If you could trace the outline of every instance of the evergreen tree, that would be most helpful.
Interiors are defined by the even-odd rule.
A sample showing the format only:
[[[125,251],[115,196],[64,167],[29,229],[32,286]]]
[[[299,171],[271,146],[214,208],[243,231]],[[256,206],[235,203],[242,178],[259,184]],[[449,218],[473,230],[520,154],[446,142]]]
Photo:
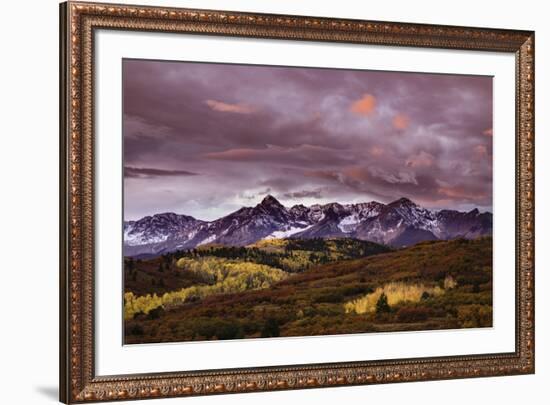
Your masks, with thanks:
[[[377,314],[390,312],[390,307],[388,303],[387,297],[385,293],[382,293],[379,298],[376,304],[376,312]]]
[[[261,333],[261,337],[278,337],[280,334],[279,324],[277,320],[274,318],[268,318],[262,329]]]

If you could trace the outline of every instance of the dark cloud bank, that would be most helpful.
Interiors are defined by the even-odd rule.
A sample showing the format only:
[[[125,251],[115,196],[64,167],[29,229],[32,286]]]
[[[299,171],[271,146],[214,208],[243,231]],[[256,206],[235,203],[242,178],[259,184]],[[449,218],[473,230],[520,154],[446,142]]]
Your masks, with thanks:
[[[242,206],[255,204],[267,193],[275,195],[284,205],[321,203],[336,201],[343,203],[377,200],[385,203],[403,196],[429,208],[471,209],[492,210],[492,77],[320,69],[126,60],[123,64],[124,116],[125,219],[133,219],[159,212],[171,211],[191,215],[201,219],[214,219]]]

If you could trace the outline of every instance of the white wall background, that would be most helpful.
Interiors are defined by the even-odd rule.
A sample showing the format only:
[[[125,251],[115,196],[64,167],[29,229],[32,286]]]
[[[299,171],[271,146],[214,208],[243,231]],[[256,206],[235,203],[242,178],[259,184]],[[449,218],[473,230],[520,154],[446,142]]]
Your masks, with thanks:
[[[56,0],[28,0],[4,2],[0,41],[0,128],[0,251],[3,259],[0,263],[0,375],[2,379],[1,402],[5,404],[44,404],[57,402],[58,349],[58,213],[58,9]],[[538,0],[511,1],[507,0],[463,0],[458,2],[391,0],[380,2],[290,0],[233,0],[230,4],[222,0],[154,0],[153,4],[158,5],[395,21],[536,30],[536,104],[537,244],[536,306],[537,374],[532,376],[510,377],[359,387],[309,390],[148,401],[150,405],[180,403],[189,405],[310,403],[391,404],[405,401],[409,404],[453,404],[478,403],[483,400],[501,404],[523,403],[538,404],[547,403],[545,385],[550,379],[550,352],[547,344],[550,340],[550,296],[544,292],[549,283],[550,239],[544,232],[549,220],[550,193],[544,173],[550,173],[550,160],[543,155],[550,147],[550,119],[547,111],[550,107],[550,29],[545,2]]]

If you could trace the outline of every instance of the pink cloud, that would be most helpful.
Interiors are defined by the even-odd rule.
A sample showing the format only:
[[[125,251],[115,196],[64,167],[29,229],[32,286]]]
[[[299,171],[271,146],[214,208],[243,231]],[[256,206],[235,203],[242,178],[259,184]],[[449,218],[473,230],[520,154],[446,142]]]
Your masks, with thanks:
[[[312,162],[318,164],[326,163],[337,164],[342,164],[348,162],[349,158],[347,152],[322,146],[304,144],[293,147],[284,147],[276,145],[267,145],[263,148],[235,148],[217,152],[208,153],[203,155],[207,159],[231,161],[250,162],[275,162],[279,164],[291,164],[310,165]]]
[[[210,99],[205,101],[208,106],[214,111],[235,113],[242,114],[250,114],[256,111],[254,108],[245,104],[236,103],[236,104],[221,102],[223,101],[211,100]]]
[[[483,158],[487,156],[488,156],[488,150],[486,146],[484,145],[478,145],[473,148],[474,156],[479,159]]]
[[[470,199],[474,200],[483,199],[488,196],[484,193],[469,191],[463,187],[457,186],[452,187],[442,187],[438,189],[438,193],[443,196],[448,198],[455,199]]]
[[[336,171],[324,170],[307,170],[302,173],[306,177],[317,178],[325,180],[334,180],[338,181],[340,180],[342,176],[338,173]]]
[[[423,151],[419,153],[411,156],[407,159],[406,164],[409,167],[417,168],[426,167],[431,167],[434,163],[435,159],[433,155]]]
[[[404,130],[408,128],[410,124],[410,120],[409,117],[403,114],[397,114],[393,119],[392,123],[395,129]]]
[[[351,106],[351,111],[356,114],[360,115],[367,116],[371,115],[375,110],[376,104],[376,97],[370,94],[366,93],[360,99],[355,101]]]
[[[351,167],[349,167],[342,170],[342,174],[348,178],[349,178],[356,181],[363,182],[367,181],[368,180],[370,176],[367,170],[367,169],[361,167],[355,166]]]
[[[385,154],[385,149],[381,147],[377,146],[373,146],[369,148],[368,151],[371,156],[377,157],[381,156]]]

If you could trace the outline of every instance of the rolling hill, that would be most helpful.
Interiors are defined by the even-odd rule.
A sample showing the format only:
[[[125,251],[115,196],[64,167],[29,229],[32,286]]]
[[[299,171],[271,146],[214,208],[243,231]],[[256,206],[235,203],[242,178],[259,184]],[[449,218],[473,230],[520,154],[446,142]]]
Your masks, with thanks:
[[[339,259],[322,263],[313,259],[298,272],[285,271],[286,276],[272,277],[270,282],[259,288],[245,288],[222,292],[217,285],[226,281],[222,266],[216,264],[219,259],[236,263],[245,259],[249,250],[288,254],[301,260],[305,255],[293,253],[304,251],[303,241],[290,240],[274,242],[260,242],[241,251],[235,249],[233,258],[228,257],[230,249],[216,255],[216,248],[206,247],[182,258],[167,256],[172,264],[161,271],[153,270],[163,258],[146,260],[134,264],[156,280],[172,277],[191,286],[202,283],[211,286],[213,293],[182,294],[186,298],[171,302],[168,294],[165,302],[146,312],[135,312],[125,321],[125,343],[134,343],[289,336],[327,335],[332,334],[481,327],[492,326],[492,237],[482,237],[474,240],[460,239],[449,241],[426,241],[407,248],[375,251],[374,247],[365,257],[355,258],[346,255],[345,243],[334,242],[330,249],[324,244],[318,251],[331,251]],[[221,275],[205,283],[202,264],[191,267],[185,263],[203,262],[210,261],[207,270]],[[137,284],[134,290],[127,288],[127,303],[136,299],[140,292]],[[249,263],[275,268],[261,263],[256,255],[249,255]],[[177,268],[177,262],[184,259],[184,265]],[[311,243],[309,254],[315,253]]]

